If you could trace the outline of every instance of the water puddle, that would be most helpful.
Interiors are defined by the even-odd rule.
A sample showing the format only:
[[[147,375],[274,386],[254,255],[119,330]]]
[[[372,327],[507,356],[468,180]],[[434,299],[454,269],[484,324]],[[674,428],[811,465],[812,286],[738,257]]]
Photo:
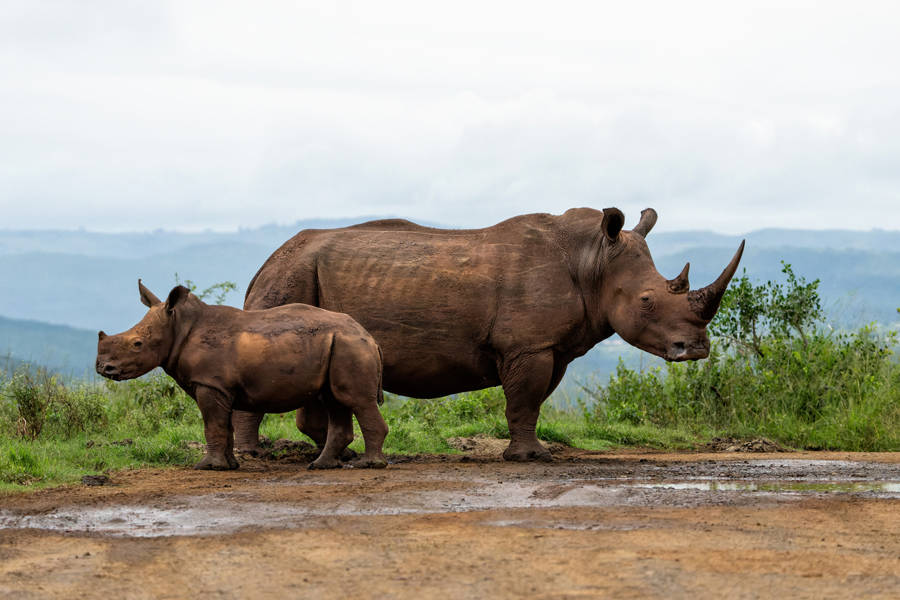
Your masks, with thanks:
[[[689,481],[681,482],[642,483],[632,485],[637,488],[712,491],[761,492],[782,493],[875,493],[881,495],[900,495],[900,482],[814,482],[804,481],[734,482],[712,481]]]
[[[574,507],[666,506],[671,507],[793,501],[806,497],[841,494],[900,500],[900,466],[836,461],[804,461],[787,459],[776,461],[744,461],[697,463],[627,463],[549,467],[522,474],[513,467],[490,467],[495,474],[489,477],[483,471],[435,469],[432,474],[393,472],[362,493],[353,493],[353,481],[337,481],[307,474],[290,480],[248,480],[248,488],[200,495],[173,497],[144,506],[127,504],[84,507],[61,507],[48,513],[22,514],[0,510],[0,530],[25,528],[126,537],[146,537],[230,534],[245,528],[295,528],[328,526],[328,518]],[[486,525],[588,530],[625,527],[583,520],[556,521],[546,515],[516,513],[487,516]],[[259,502],[253,487],[303,491],[272,502]],[[626,528],[638,528],[647,524],[631,524]]]

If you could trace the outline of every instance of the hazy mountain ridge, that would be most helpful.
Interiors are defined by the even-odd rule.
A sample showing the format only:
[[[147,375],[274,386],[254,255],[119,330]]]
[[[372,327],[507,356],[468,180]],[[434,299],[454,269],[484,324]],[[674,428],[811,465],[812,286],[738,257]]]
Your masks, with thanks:
[[[59,325],[54,325],[37,321],[19,320],[0,317],[0,371],[13,370],[24,363],[39,364],[68,375],[83,376],[92,374],[95,354],[97,336],[96,332]]]
[[[179,232],[167,230],[139,232],[105,233],[81,229],[68,231],[54,230],[0,230],[0,256],[33,253],[57,253],[99,257],[138,258],[165,252],[172,252],[194,246],[198,246],[237,243],[242,244],[256,244],[276,247],[303,229],[330,228],[342,227],[370,220],[390,217],[369,216],[356,218],[326,219],[307,219],[288,225],[273,224],[251,229],[242,229],[232,232],[203,231],[197,232]]]

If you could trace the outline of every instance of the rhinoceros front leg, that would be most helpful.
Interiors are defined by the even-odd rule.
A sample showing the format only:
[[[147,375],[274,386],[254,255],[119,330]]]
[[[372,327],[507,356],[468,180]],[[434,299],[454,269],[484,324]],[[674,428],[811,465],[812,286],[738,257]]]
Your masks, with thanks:
[[[206,454],[201,461],[194,465],[194,469],[203,469],[222,470],[237,469],[239,465],[233,454],[234,442],[233,434],[231,402],[224,394],[211,388],[203,386],[198,386],[195,393],[195,398],[200,409],[204,423],[204,431],[207,445]]]
[[[536,438],[536,426],[542,404],[554,387],[554,362],[552,350],[539,353],[519,356],[501,365],[500,376],[506,399],[506,415],[508,422],[511,442],[503,454],[504,459],[512,461],[552,460],[551,454]]]
[[[241,452],[256,453],[259,449],[259,429],[265,413],[257,413],[237,410],[233,410],[231,420],[234,432],[234,444],[236,449]]]

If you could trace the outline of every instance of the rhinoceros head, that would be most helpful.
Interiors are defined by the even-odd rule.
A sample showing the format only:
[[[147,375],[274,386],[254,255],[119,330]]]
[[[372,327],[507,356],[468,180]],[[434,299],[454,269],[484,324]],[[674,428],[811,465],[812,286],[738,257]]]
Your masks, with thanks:
[[[624,217],[619,209],[604,209],[602,224],[605,250],[602,265],[601,305],[606,311],[606,316],[611,328],[630,344],[670,361],[702,359],[709,355],[709,339],[705,328],[715,315],[727,286],[736,270],[744,248],[743,241],[730,263],[711,285],[691,291],[688,276],[690,263],[673,279],[667,280],[657,271],[644,238],[656,222],[657,216],[653,209],[643,210],[639,224],[631,231],[622,231]]]
[[[177,334],[175,313],[185,302],[190,294],[189,290],[182,286],[177,286],[171,291],[166,301],[162,302],[139,281],[140,300],[150,308],[141,321],[127,331],[114,335],[108,335],[101,330],[98,335],[98,351],[95,370],[102,376],[116,380],[123,380],[138,377],[165,363],[170,353]]]

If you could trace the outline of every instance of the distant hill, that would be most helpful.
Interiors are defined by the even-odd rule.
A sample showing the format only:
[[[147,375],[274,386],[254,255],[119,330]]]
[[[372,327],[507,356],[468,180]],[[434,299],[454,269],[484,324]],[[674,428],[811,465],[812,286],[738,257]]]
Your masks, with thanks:
[[[290,226],[270,226],[227,233],[208,232],[184,233],[165,231],[108,234],[85,231],[0,231],[0,316],[0,355],[42,363],[72,373],[92,373],[97,329],[115,333],[131,327],[146,311],[137,298],[138,276],[161,297],[175,284],[175,273],[204,287],[228,279],[240,287],[226,299],[228,303],[240,307],[249,280],[271,252],[301,229],[346,226],[366,219],[306,220]],[[758,230],[739,237],[705,232],[664,232],[659,227],[647,237],[657,267],[665,277],[674,277],[690,260],[692,287],[704,286],[717,276],[744,237],[748,242],[741,268],[754,280],[781,279],[781,259],[792,264],[797,274],[822,281],[820,289],[831,316],[841,324],[855,326],[875,319],[884,324],[897,323],[900,303],[900,231],[813,231],[782,229]],[[574,381],[598,372],[602,378],[613,370],[620,355],[633,365],[654,364],[655,358],[612,339],[571,365],[563,387],[571,392],[578,389]]]
[[[92,376],[97,344],[97,336],[96,332],[34,321],[17,320],[0,317],[0,371],[12,371],[26,363],[42,365],[54,371],[78,377]]]

